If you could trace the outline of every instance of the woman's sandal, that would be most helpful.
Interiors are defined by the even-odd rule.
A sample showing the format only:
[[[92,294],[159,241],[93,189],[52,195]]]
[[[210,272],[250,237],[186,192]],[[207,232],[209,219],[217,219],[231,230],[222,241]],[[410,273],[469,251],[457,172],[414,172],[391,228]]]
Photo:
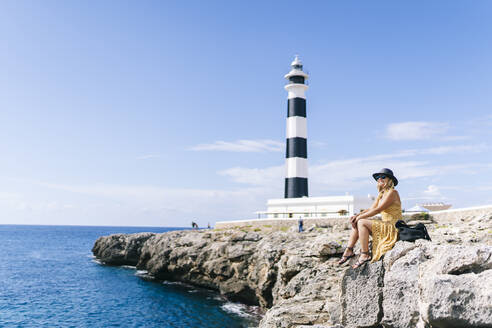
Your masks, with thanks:
[[[371,261],[372,258],[370,257],[366,259],[361,261],[359,257],[358,261],[351,267],[354,269],[355,269],[370,261]],[[365,252],[361,251],[361,254],[364,254],[369,255],[369,251]]]
[[[355,254],[353,250],[353,247],[346,247],[346,251],[347,249],[351,251],[352,251],[352,255],[344,256],[342,256],[342,257],[338,263],[338,265],[341,265],[346,262],[350,259],[355,256]]]

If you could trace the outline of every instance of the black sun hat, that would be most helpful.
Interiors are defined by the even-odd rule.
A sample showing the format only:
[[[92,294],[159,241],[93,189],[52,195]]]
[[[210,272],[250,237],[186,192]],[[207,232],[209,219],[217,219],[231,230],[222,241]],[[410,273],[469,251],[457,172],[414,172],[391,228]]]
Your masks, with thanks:
[[[376,177],[379,175],[385,175],[390,178],[391,178],[394,183],[394,187],[395,186],[399,183],[398,182],[397,178],[393,175],[393,171],[387,168],[384,168],[379,171],[380,172],[375,173],[372,175],[375,180],[377,181]]]

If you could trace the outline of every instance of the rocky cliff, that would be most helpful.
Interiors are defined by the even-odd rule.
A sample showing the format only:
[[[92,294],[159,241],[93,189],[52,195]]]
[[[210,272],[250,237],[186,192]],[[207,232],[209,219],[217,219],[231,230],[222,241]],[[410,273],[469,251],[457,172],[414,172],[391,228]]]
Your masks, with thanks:
[[[156,279],[180,281],[216,290],[230,299],[261,306],[266,312],[259,327],[492,327],[492,269],[491,215],[456,219],[457,224],[427,222],[433,242],[419,241],[414,243],[400,242],[380,261],[354,270],[345,265],[341,267],[336,264],[341,254],[349,232],[338,227],[311,227],[309,232],[300,234],[292,231],[282,232],[227,230],[174,231],[162,234],[143,233],[128,235],[112,235],[99,238],[93,248],[94,255],[107,265],[136,265],[138,269],[146,270]]]

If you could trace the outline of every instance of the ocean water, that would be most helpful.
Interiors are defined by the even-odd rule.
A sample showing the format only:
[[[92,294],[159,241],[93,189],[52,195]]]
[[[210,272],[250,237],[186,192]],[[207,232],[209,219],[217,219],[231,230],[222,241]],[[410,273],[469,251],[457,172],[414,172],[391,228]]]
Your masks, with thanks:
[[[93,244],[98,237],[115,233],[156,232],[165,232],[173,229],[168,228],[49,226],[0,225],[0,327],[253,327],[258,325],[257,309],[228,301],[211,291],[173,282],[158,282],[145,279],[145,272],[138,271],[133,267],[110,267],[99,264],[93,257],[91,251]]]

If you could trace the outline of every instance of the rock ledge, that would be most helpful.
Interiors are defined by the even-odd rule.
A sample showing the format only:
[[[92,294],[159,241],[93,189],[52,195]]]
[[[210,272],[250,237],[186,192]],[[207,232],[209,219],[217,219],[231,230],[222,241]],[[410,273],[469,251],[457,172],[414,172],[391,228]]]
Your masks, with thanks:
[[[258,233],[253,231],[227,230],[174,231],[162,234],[142,233],[127,235],[122,234],[100,237],[91,251],[102,262],[109,265],[136,265],[137,269],[146,270],[156,279],[179,281],[215,290],[232,300],[260,306],[266,311],[259,327],[347,327],[492,327],[492,247],[490,243],[490,229],[466,243],[446,242],[450,234],[437,234],[437,228],[429,229],[434,242],[420,240],[414,243],[400,242],[380,261],[355,270],[336,265],[349,232],[314,228],[309,233],[279,232]],[[479,224],[490,227],[490,220],[481,220]]]

